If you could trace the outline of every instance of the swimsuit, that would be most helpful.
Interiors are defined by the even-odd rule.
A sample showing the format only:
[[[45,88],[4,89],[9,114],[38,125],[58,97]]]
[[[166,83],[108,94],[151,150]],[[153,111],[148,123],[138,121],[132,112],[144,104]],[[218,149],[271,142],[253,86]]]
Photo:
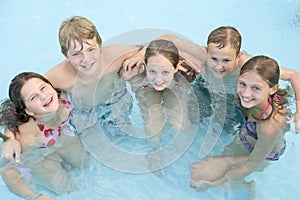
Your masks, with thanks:
[[[64,134],[72,136],[76,135],[71,131],[70,130],[63,127],[63,126],[67,124],[70,119],[72,108],[70,102],[67,100],[61,100],[61,103],[67,107],[70,112],[66,120],[63,121],[58,127],[58,129],[55,129],[49,128],[45,125],[40,122],[39,120],[35,119],[35,122],[36,124],[39,128],[44,139],[44,143],[43,144],[40,148],[46,148],[46,147],[54,145],[57,141],[61,134],[61,130]]]
[[[258,120],[255,122],[251,121],[247,121],[248,119],[246,116],[244,119],[244,128],[246,129],[246,133],[243,133],[243,127],[241,127],[239,134],[239,136],[242,142],[249,152],[252,152],[255,146],[255,144],[254,144],[247,139],[247,136],[249,136],[254,139],[257,140],[258,138],[256,130]],[[272,152],[267,155],[266,160],[278,160],[280,156],[284,153],[286,145],[286,142],[283,136],[279,143],[276,144],[281,146],[280,148],[276,148],[276,145],[273,149]],[[258,119],[259,119],[265,114],[267,110],[271,105],[271,104],[268,100],[268,104],[267,105],[259,116]],[[274,149],[279,149],[279,151],[275,152]],[[271,112],[270,116],[272,114]]]
[[[71,123],[76,129],[79,136],[82,137],[82,133],[86,130],[93,127],[100,125],[104,132],[110,135],[122,135],[120,127],[123,126],[130,126],[131,122],[130,115],[132,109],[133,101],[131,94],[127,90],[126,85],[124,81],[120,79],[115,85],[115,87],[112,93],[111,97],[108,102],[98,104],[91,108],[73,108],[71,119]],[[68,96],[71,101],[73,100],[71,95]]]

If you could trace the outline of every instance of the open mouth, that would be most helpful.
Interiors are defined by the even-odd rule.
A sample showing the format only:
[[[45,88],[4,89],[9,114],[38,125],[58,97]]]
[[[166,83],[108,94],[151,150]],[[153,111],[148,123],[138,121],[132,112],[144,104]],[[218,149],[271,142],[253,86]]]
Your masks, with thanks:
[[[244,98],[243,96],[242,100],[247,103],[251,102],[253,99],[248,98]]]
[[[53,100],[53,97],[51,97],[51,98],[47,100],[45,104],[42,106],[47,107],[48,107],[52,104]]]

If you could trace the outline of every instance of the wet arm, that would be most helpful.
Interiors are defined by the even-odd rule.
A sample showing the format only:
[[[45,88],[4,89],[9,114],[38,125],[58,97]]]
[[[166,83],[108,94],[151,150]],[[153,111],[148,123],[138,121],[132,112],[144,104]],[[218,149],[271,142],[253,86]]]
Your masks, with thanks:
[[[206,48],[186,39],[175,36],[170,34],[166,34],[159,37],[159,39],[163,39],[171,41],[175,44],[179,51],[179,55],[189,62],[190,62],[190,66],[198,73],[203,73],[205,68],[206,62],[206,57],[207,51],[206,53]]]
[[[296,125],[296,131],[300,132],[300,72],[293,70],[281,67],[280,70],[280,77],[281,79],[286,81],[290,81],[293,89],[295,93],[296,103],[296,113],[294,114],[294,118]]]
[[[223,177],[210,184],[215,185],[219,185],[227,181],[234,180],[241,180],[248,175],[255,171],[259,165],[263,161],[264,161],[267,156],[272,150],[278,138],[278,137],[283,131],[281,127],[278,127],[278,124],[276,125],[277,122],[272,122],[272,125],[268,124],[267,126],[265,125],[259,128],[258,129],[258,138],[259,138],[255,145],[255,147],[248,157],[245,161],[246,162],[241,162],[229,169]]]
[[[19,172],[16,168],[8,168],[1,172],[2,173],[2,177],[8,188],[11,192],[25,199],[33,199],[39,195],[39,194],[32,190],[26,183],[22,178]]]

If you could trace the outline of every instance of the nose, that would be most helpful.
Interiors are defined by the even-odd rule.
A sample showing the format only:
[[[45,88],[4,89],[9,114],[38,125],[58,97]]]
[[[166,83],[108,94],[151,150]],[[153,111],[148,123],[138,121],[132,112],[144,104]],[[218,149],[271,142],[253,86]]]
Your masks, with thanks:
[[[163,81],[162,75],[158,74],[157,74],[154,80],[155,80],[156,83],[162,83]]]
[[[82,54],[82,59],[81,60],[82,64],[87,63],[88,62],[89,54],[87,51],[83,51]]]
[[[41,92],[39,95],[40,100],[44,100],[46,98],[46,94],[45,94]]]
[[[216,63],[215,69],[216,68],[218,70],[223,70],[224,68],[222,64],[223,63],[217,62]]]
[[[251,88],[249,87],[245,87],[247,88],[244,88],[241,92],[244,97],[250,97],[251,95]]]

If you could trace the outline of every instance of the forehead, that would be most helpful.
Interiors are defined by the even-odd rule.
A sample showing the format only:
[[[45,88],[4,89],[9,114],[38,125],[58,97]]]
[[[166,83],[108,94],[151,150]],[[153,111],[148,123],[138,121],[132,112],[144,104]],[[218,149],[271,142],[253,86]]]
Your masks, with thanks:
[[[246,81],[244,82],[249,82],[249,84],[264,85],[268,85],[268,84],[259,74],[254,71],[250,71],[243,73],[239,78],[239,80]]]
[[[155,55],[150,57],[149,57],[147,61],[147,64],[146,68],[155,68],[160,69],[164,68],[162,69],[169,68],[174,69],[174,67],[172,63],[165,57],[161,55]]]
[[[95,36],[93,39],[87,39],[83,40],[83,42],[81,45],[80,41],[77,40],[71,41],[69,49],[69,51],[80,51],[86,48],[88,48],[92,46],[96,46],[98,44]]]
[[[22,87],[20,93],[21,91],[22,96],[24,97],[28,95],[34,91],[34,87],[35,88],[41,87],[39,86],[46,83],[42,80],[38,78],[31,78],[27,80]]]
[[[231,45],[227,45],[221,48],[220,48],[218,44],[213,43],[209,43],[211,44],[208,44],[207,49],[208,53],[214,54],[216,53],[224,55],[231,56],[233,55],[234,56],[236,55],[236,51]]]

